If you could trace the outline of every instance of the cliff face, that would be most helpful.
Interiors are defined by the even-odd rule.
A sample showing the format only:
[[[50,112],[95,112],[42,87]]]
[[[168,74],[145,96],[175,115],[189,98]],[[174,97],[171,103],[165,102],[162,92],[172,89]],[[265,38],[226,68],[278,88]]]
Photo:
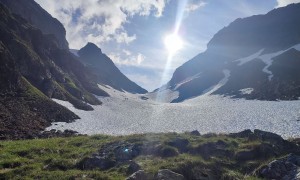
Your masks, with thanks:
[[[198,55],[181,66],[177,68],[167,86],[171,90],[179,92],[179,97],[172,102],[180,102],[190,98],[204,94],[214,87],[221,86],[212,93],[237,97],[244,97],[248,99],[274,100],[278,99],[287,100],[292,100],[300,98],[300,71],[299,66],[300,60],[299,56],[300,52],[300,47],[296,45],[300,44],[300,4],[293,4],[286,7],[276,9],[264,15],[258,15],[242,19],[237,19],[228,26],[219,31],[208,44],[206,51]]]
[[[118,69],[110,58],[106,55],[102,53],[101,49],[96,46],[96,45],[92,43],[88,43],[87,45],[78,51],[79,58],[82,63],[94,73],[97,77],[97,81],[101,84],[108,85],[114,88],[115,89],[122,91],[126,91],[131,93],[135,93],[142,94],[147,92],[147,91],[133,82],[129,79]]]
[[[51,122],[58,121],[64,121],[69,122],[79,117],[73,113],[52,101],[50,98],[55,98],[69,101],[77,108],[85,110],[92,110],[93,108],[86,103],[97,105],[102,103],[92,94],[101,95],[106,95],[106,93],[97,87],[95,76],[88,71],[68,50],[61,49],[56,39],[51,35],[45,35],[38,29],[16,14],[11,14],[0,2],[0,38],[0,57],[1,63],[0,70],[0,138],[17,138],[29,136],[49,126]]]
[[[66,39],[66,32],[62,24],[56,19],[51,16],[48,12],[41,8],[39,4],[38,4],[33,0],[0,0],[0,3],[4,4],[4,5],[14,13],[19,15],[23,18],[25,19],[31,24],[39,29],[45,34],[52,34],[55,36],[56,40],[58,43],[58,47],[62,49],[68,49],[68,43]]]

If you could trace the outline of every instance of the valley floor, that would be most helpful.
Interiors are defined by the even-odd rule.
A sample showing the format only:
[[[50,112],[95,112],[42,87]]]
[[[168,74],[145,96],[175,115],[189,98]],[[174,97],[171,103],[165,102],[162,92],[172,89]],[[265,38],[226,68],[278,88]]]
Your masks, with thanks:
[[[93,106],[94,111],[85,111],[76,109],[69,103],[64,101],[56,100],[55,101],[67,107],[81,118],[72,123],[55,123],[47,130],[54,129],[62,130],[69,129],[77,131],[82,134],[87,134],[91,135],[96,134],[121,135],[125,135],[137,133],[160,132],[180,132],[197,130],[203,133],[213,132],[216,133],[224,133],[237,132],[246,129],[261,129],[279,134],[285,138],[294,137],[300,137],[300,100],[294,101],[266,101],[235,99],[213,95],[205,95],[179,103],[166,103],[160,102],[155,99],[155,94],[139,95],[121,92],[108,87],[103,87],[112,97],[99,98],[104,104],[100,106]],[[168,93],[169,96],[177,95]]]

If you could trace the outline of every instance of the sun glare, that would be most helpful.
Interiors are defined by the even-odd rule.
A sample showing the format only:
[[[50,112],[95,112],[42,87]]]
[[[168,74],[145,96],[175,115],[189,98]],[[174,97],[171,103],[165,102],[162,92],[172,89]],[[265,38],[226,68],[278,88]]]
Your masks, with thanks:
[[[164,40],[165,45],[168,51],[172,54],[176,52],[182,48],[183,44],[183,43],[180,37],[176,34],[169,34],[171,35],[167,35]]]

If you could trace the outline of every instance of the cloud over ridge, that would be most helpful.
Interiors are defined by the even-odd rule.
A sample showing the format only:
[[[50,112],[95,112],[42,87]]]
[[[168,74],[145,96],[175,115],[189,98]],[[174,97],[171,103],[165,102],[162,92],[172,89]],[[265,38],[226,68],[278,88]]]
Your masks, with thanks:
[[[142,0],[138,1],[134,0],[81,0],[71,1],[63,0],[65,1],[55,0],[48,1],[42,0],[34,0],[38,3],[54,17],[63,23],[67,31],[67,39],[69,42],[71,48],[80,48],[86,44],[86,42],[92,42],[98,45],[106,42],[113,41],[120,43],[125,43],[127,44],[133,41],[137,38],[135,34],[129,34],[124,27],[125,24],[130,22],[130,17],[135,15],[142,16],[147,16],[152,15],[159,18],[162,14],[167,0]]]

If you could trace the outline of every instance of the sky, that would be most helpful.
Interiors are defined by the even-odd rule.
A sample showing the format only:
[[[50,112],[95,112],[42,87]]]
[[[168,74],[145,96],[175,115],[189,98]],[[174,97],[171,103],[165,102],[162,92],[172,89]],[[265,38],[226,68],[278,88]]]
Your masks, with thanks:
[[[123,73],[130,79],[149,91],[156,89],[170,80],[175,69],[198,54],[206,50],[206,45],[213,36],[213,35],[236,19],[259,14],[264,14],[273,9],[293,3],[300,2],[300,0],[189,0],[75,0],[34,0],[39,4],[54,17],[58,19],[64,26],[66,30],[66,34],[70,49],[79,49],[85,46],[89,42],[95,43],[103,52],[109,56]],[[167,49],[164,41],[165,37],[174,32],[175,30],[183,43],[182,48],[171,55]]]

